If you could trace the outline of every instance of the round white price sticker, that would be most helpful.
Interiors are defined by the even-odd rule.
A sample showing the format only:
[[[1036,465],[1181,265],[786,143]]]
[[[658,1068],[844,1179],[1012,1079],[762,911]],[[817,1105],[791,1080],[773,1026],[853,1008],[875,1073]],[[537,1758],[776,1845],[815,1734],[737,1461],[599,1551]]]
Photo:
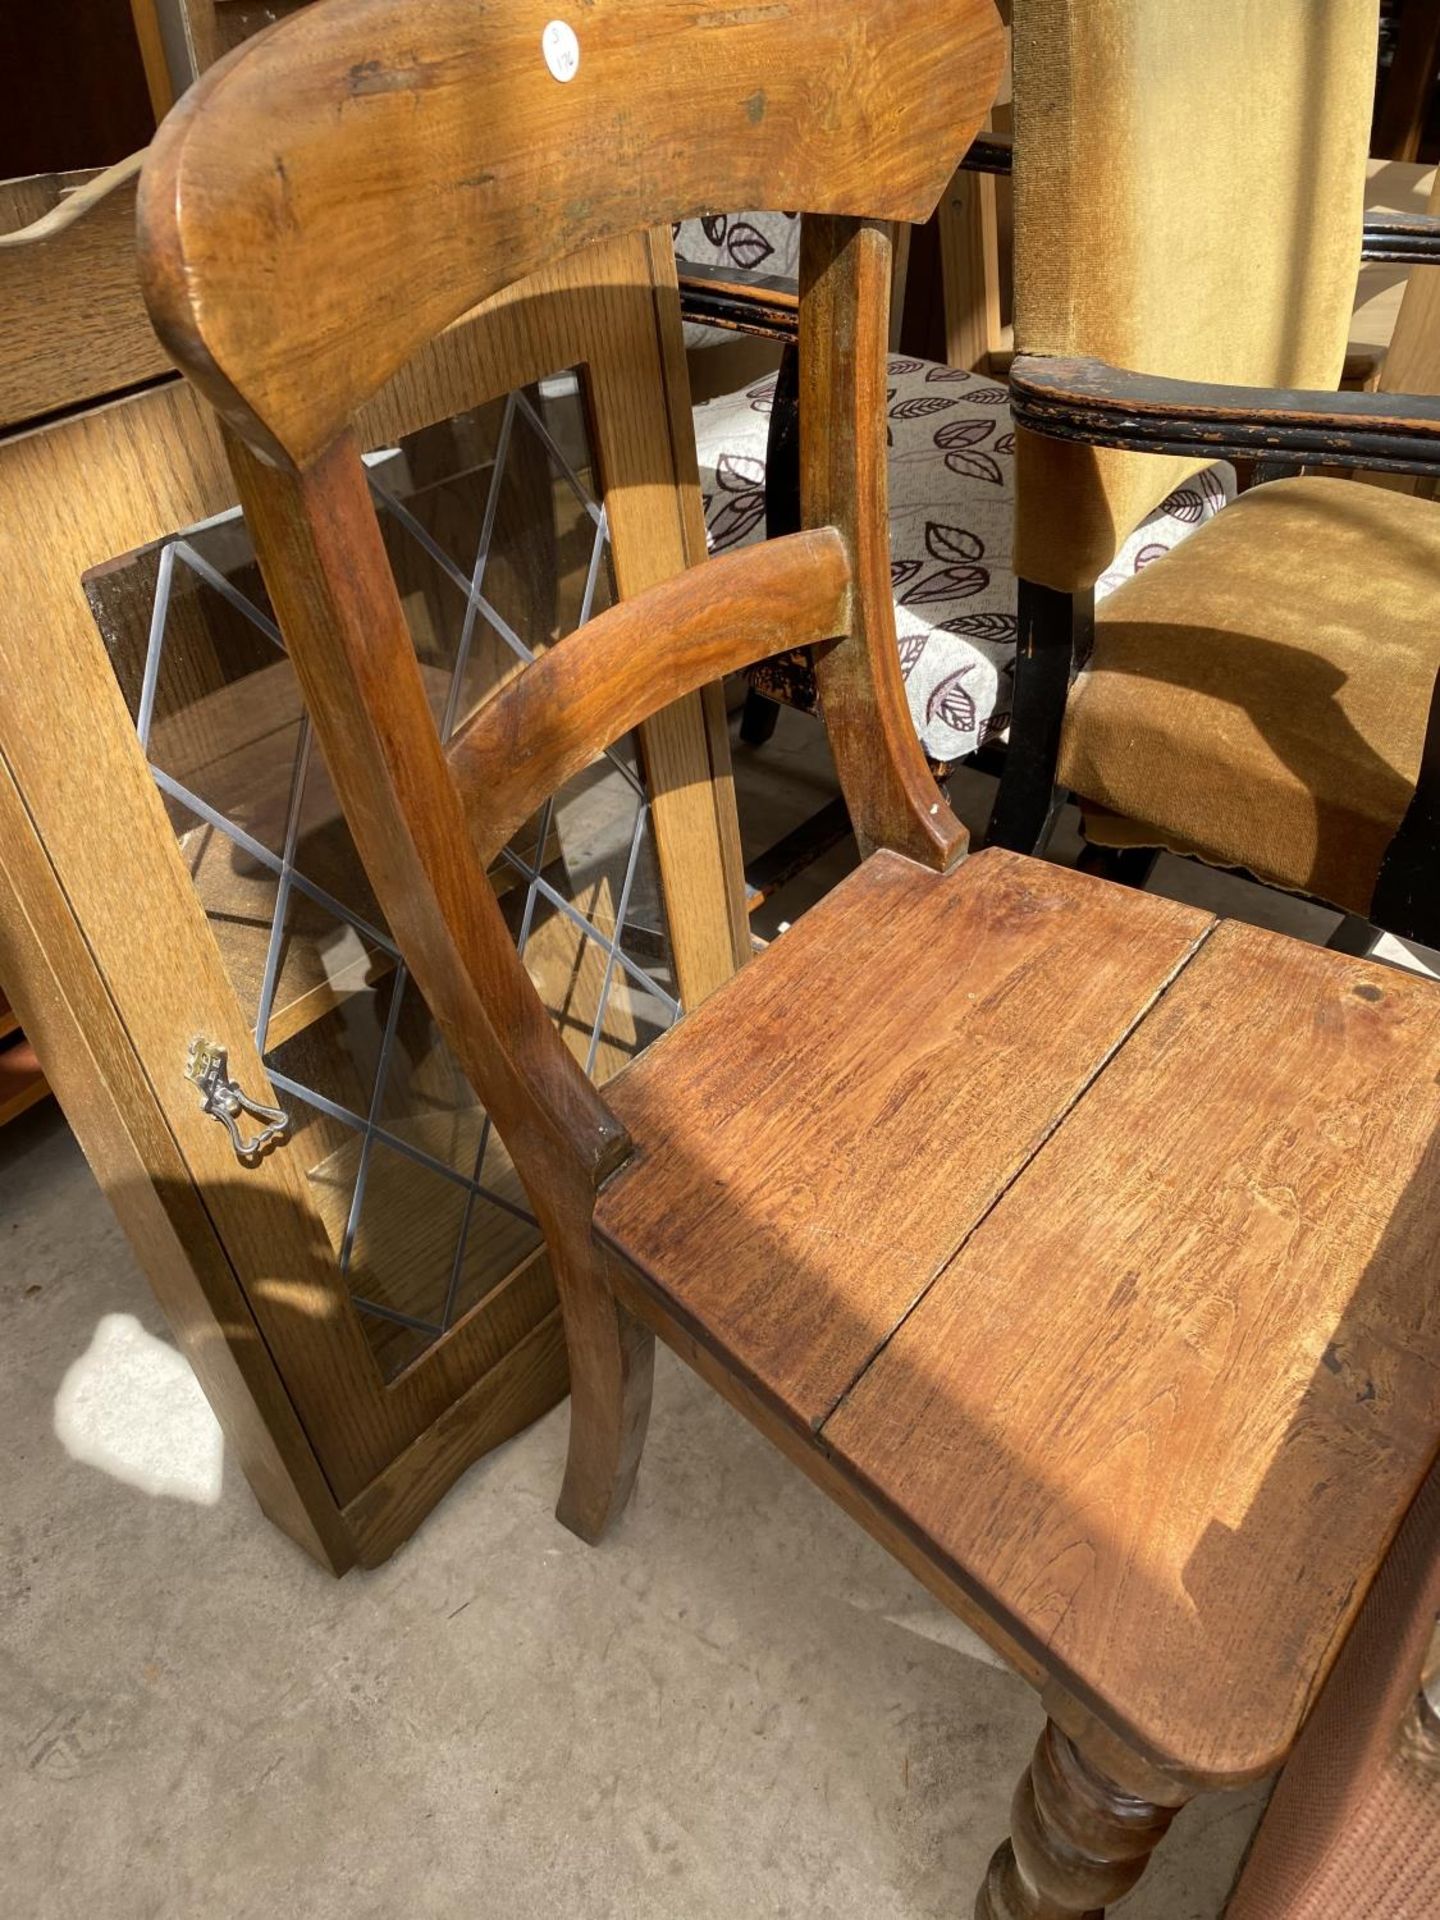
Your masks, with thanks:
[[[542,37],[542,50],[548,70],[557,81],[568,82],[574,78],[578,70],[580,51],[577,37],[573,29],[564,21],[553,20],[545,27]]]

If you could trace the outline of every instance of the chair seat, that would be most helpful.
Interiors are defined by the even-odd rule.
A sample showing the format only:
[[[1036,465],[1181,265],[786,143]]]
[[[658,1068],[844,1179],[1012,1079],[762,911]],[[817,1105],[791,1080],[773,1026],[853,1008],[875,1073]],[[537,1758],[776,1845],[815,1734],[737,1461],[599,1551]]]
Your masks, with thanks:
[[[1199,1782],[1251,1778],[1276,1764],[1440,1441],[1440,1304],[1435,1255],[1440,999],[1433,985],[992,848],[943,877],[882,852],[609,1086],[637,1154],[601,1195],[596,1229],[649,1295],[754,1396],[827,1459],[995,1623],[1156,1759]]]
[[[992,379],[918,359],[889,359],[889,413],[892,567],[900,657],[915,725],[927,753],[940,762],[956,762],[1002,733],[1009,724],[1018,599],[1012,564],[1014,442],[1006,388]],[[693,413],[710,550],[718,552],[764,537],[767,436],[775,385],[773,376],[742,391],[703,403]],[[1234,496],[1234,470],[1222,464],[1203,473],[1172,494],[1129,539],[1096,589],[1105,595],[1213,517]]]
[[[1255,489],[1177,550],[1118,589],[1100,610],[1091,665],[1072,694],[1065,723],[1059,778],[1086,801],[1086,832],[1107,844],[1161,844],[1365,914],[1383,857],[1413,794],[1440,651],[1432,604],[1440,566],[1440,507],[1410,495],[1342,480],[1301,477]]]

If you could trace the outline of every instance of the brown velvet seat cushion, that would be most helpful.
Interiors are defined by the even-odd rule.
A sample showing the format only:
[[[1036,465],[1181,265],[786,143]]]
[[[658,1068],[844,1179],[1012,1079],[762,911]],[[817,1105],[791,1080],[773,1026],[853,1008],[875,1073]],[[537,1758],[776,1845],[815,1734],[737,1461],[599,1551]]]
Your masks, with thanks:
[[[1106,844],[1163,845],[1365,914],[1382,859],[1413,794],[1440,655],[1440,504],[1346,480],[1299,478],[1257,488],[1110,596],[1100,608],[1092,666],[1072,694],[1065,724],[1059,778],[1084,800],[1089,837]]]

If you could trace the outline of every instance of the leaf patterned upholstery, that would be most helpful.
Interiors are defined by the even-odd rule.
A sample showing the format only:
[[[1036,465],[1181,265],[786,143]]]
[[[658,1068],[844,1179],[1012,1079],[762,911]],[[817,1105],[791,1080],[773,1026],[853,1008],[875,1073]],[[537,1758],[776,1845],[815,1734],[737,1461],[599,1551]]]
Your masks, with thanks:
[[[677,223],[673,229],[675,251],[680,260],[793,278],[799,277],[800,215],[793,213],[744,212],[709,216]]]
[[[1018,596],[1012,569],[1014,440],[1006,390],[992,378],[918,359],[890,356],[888,389],[892,563],[900,657],[914,720],[924,748],[934,761],[952,764],[1004,733],[1009,722]],[[738,392],[701,404],[694,414],[708,538],[712,552],[763,539],[767,435],[775,385],[773,375]],[[1221,463],[1179,487],[1130,537],[1096,588],[1101,597],[1194,531],[1235,496],[1234,470]],[[755,671],[756,686],[795,703],[796,676],[783,659]]]

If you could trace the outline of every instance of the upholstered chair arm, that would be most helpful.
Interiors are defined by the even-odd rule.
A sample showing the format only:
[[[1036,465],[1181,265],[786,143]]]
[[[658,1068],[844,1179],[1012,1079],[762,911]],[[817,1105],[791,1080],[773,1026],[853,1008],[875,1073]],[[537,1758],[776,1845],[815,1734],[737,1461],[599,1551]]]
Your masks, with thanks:
[[[1049,438],[1141,452],[1242,459],[1270,456],[1288,464],[1440,475],[1440,397],[1366,392],[1359,393],[1236,387],[1156,377],[1118,368],[1094,359],[1020,355],[1011,368],[1011,403],[1017,425]]]
[[[1403,214],[1371,212],[1365,215],[1362,244],[1362,261],[1415,265],[1440,264],[1440,216],[1428,214]]]

